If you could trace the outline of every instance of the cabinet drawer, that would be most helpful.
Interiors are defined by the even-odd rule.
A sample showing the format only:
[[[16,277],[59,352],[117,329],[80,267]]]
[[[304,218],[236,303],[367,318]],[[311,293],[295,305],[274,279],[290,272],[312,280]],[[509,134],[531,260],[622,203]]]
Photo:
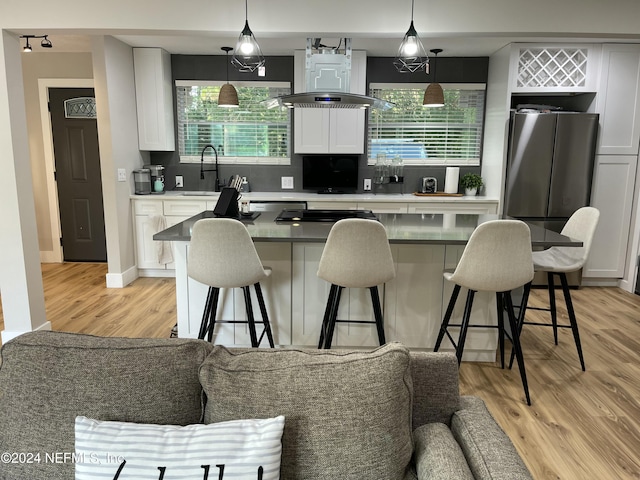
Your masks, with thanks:
[[[307,202],[307,208],[311,210],[358,210],[358,204],[354,202],[312,202]]]
[[[493,214],[497,213],[497,204],[491,204],[485,203],[475,204],[465,203],[467,204],[455,203],[439,203],[408,204],[408,213],[416,213],[420,214],[425,213],[431,214],[444,213],[469,214]]]
[[[162,201],[156,200],[133,200],[134,210],[134,215],[163,215],[163,208]]]
[[[206,210],[207,204],[205,200],[184,201],[180,200],[181,201],[164,201],[164,215],[192,216],[197,214]]]
[[[407,213],[407,209],[408,207],[406,203],[390,202],[358,202],[358,209],[363,210],[370,210],[374,213],[399,213],[397,214]]]

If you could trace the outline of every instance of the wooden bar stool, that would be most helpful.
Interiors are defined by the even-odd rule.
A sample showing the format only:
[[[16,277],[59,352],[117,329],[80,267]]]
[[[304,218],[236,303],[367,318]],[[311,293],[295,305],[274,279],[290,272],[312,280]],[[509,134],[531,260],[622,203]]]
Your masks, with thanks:
[[[434,350],[438,351],[446,334],[456,349],[457,360],[461,363],[468,328],[498,328],[501,365],[504,369],[504,312],[506,307],[514,353],[517,359],[527,404],[531,405],[524,362],[518,334],[518,321],[515,316],[510,291],[524,286],[524,293],[520,311],[524,311],[534,274],[531,247],[531,239],[529,227],[523,222],[518,220],[495,220],[483,223],[474,230],[453,273],[445,272],[444,277],[455,284],[447,309],[442,321]],[[498,325],[471,325],[470,319],[474,296],[477,291],[495,292]],[[461,287],[468,289],[465,307],[461,324],[451,324],[450,321]],[[448,331],[448,327],[460,327],[459,337],[456,343]]]
[[[593,207],[581,207],[569,219],[562,230],[562,234],[576,240],[582,241],[583,247],[552,247],[543,251],[533,252],[534,271],[547,272],[549,301],[549,308],[526,307],[533,310],[549,311],[551,315],[551,323],[528,322],[524,320],[525,316],[521,314],[522,321],[518,327],[522,329],[523,324],[549,326],[553,328],[555,346],[558,345],[558,328],[571,328],[576,346],[582,370],[585,371],[585,366],[577,322],[568,284],[566,274],[581,269],[587,261],[599,218],[599,210]],[[557,319],[554,278],[555,275],[559,276],[569,319],[569,325],[559,325]]]
[[[353,219],[343,219],[334,224],[328,236],[321,258],[317,275],[331,284],[320,334],[318,348],[330,349],[336,323],[368,323],[376,325],[380,345],[386,344],[382,311],[379,295],[378,286],[395,278],[395,268],[385,228],[377,220]],[[375,320],[338,320],[337,315],[341,295],[343,288],[369,288],[371,297]]]
[[[252,347],[258,347],[266,333],[270,348],[275,346],[260,283],[271,274],[271,269],[263,267],[250,235],[245,226],[238,220],[226,218],[212,218],[198,220],[193,227],[188,256],[188,276],[199,282],[209,286],[207,297],[198,338],[212,341],[215,323],[225,323],[248,324]],[[215,320],[220,288],[242,288],[244,296],[247,320]],[[263,331],[259,338],[257,336],[250,292],[250,285],[254,286],[263,322]]]

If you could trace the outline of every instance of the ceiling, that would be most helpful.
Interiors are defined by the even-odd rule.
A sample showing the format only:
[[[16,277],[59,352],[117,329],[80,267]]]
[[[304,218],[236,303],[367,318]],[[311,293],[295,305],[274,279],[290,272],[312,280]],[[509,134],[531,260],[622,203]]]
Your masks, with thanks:
[[[517,36],[489,36],[473,37],[467,36],[433,37],[420,37],[427,52],[434,47],[444,49],[440,56],[472,56],[489,56],[507,44],[514,42],[592,42],[615,41],[615,39],[601,38],[577,38]],[[221,47],[226,46],[234,47],[237,40],[236,36],[226,38],[205,34],[179,35],[115,35],[116,38],[133,47],[160,47],[172,54],[222,55]],[[54,47],[49,49],[40,47],[40,40],[34,38],[30,41],[34,52],[91,52],[91,38],[87,35],[54,34],[48,35]],[[352,49],[357,50],[365,50],[369,56],[395,56],[402,37],[396,38],[374,38],[352,37]],[[292,55],[294,50],[303,50],[306,46],[306,37],[289,37],[283,38],[261,37],[258,33],[257,38],[264,55]],[[339,38],[323,38],[322,43],[329,46],[337,45]],[[634,41],[625,39],[626,44]]]

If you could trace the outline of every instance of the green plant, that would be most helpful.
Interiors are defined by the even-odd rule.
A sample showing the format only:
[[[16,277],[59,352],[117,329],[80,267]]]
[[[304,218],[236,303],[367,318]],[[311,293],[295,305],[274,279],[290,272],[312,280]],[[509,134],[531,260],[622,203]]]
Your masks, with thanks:
[[[460,182],[463,188],[468,189],[474,189],[472,188],[478,189],[483,186],[483,181],[481,176],[477,174],[473,173],[467,173],[463,175]]]

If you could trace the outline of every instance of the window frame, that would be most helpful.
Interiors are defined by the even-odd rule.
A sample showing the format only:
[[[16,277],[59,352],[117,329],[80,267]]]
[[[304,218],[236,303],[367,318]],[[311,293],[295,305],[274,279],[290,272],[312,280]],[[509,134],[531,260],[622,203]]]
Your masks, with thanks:
[[[482,153],[483,149],[486,109],[486,101],[487,87],[486,83],[440,83],[444,90],[481,90],[485,92],[484,105],[482,116],[482,122],[480,130],[481,135],[477,161],[470,159],[463,161],[456,159],[449,160],[424,158],[425,159],[407,158],[403,159],[403,165],[422,166],[480,166],[482,162]],[[370,95],[374,89],[405,89],[424,90],[428,87],[429,83],[405,83],[383,82],[371,82],[368,87]],[[376,161],[375,157],[369,157],[371,142],[371,137],[372,127],[368,117],[366,137],[367,145],[367,165],[375,165]],[[429,108],[421,105],[420,108]],[[430,107],[436,109],[441,107]]]
[[[218,164],[272,165],[291,165],[292,121],[291,115],[289,112],[287,135],[288,157],[230,156],[226,156],[218,154]],[[177,87],[188,87],[195,86],[199,87],[216,86],[222,86],[228,82],[225,80],[175,80],[174,91],[176,94],[176,132],[178,132],[180,127],[180,117],[178,109],[177,92]],[[292,82],[282,81],[267,82],[265,81],[233,81],[232,84],[237,89],[245,87],[288,88],[291,92]],[[180,154],[180,142],[178,137],[177,142],[177,149],[180,164],[201,163],[200,155],[184,155]],[[208,150],[209,154],[204,156],[204,163],[215,163],[215,156]],[[288,110],[284,107],[281,108]]]

